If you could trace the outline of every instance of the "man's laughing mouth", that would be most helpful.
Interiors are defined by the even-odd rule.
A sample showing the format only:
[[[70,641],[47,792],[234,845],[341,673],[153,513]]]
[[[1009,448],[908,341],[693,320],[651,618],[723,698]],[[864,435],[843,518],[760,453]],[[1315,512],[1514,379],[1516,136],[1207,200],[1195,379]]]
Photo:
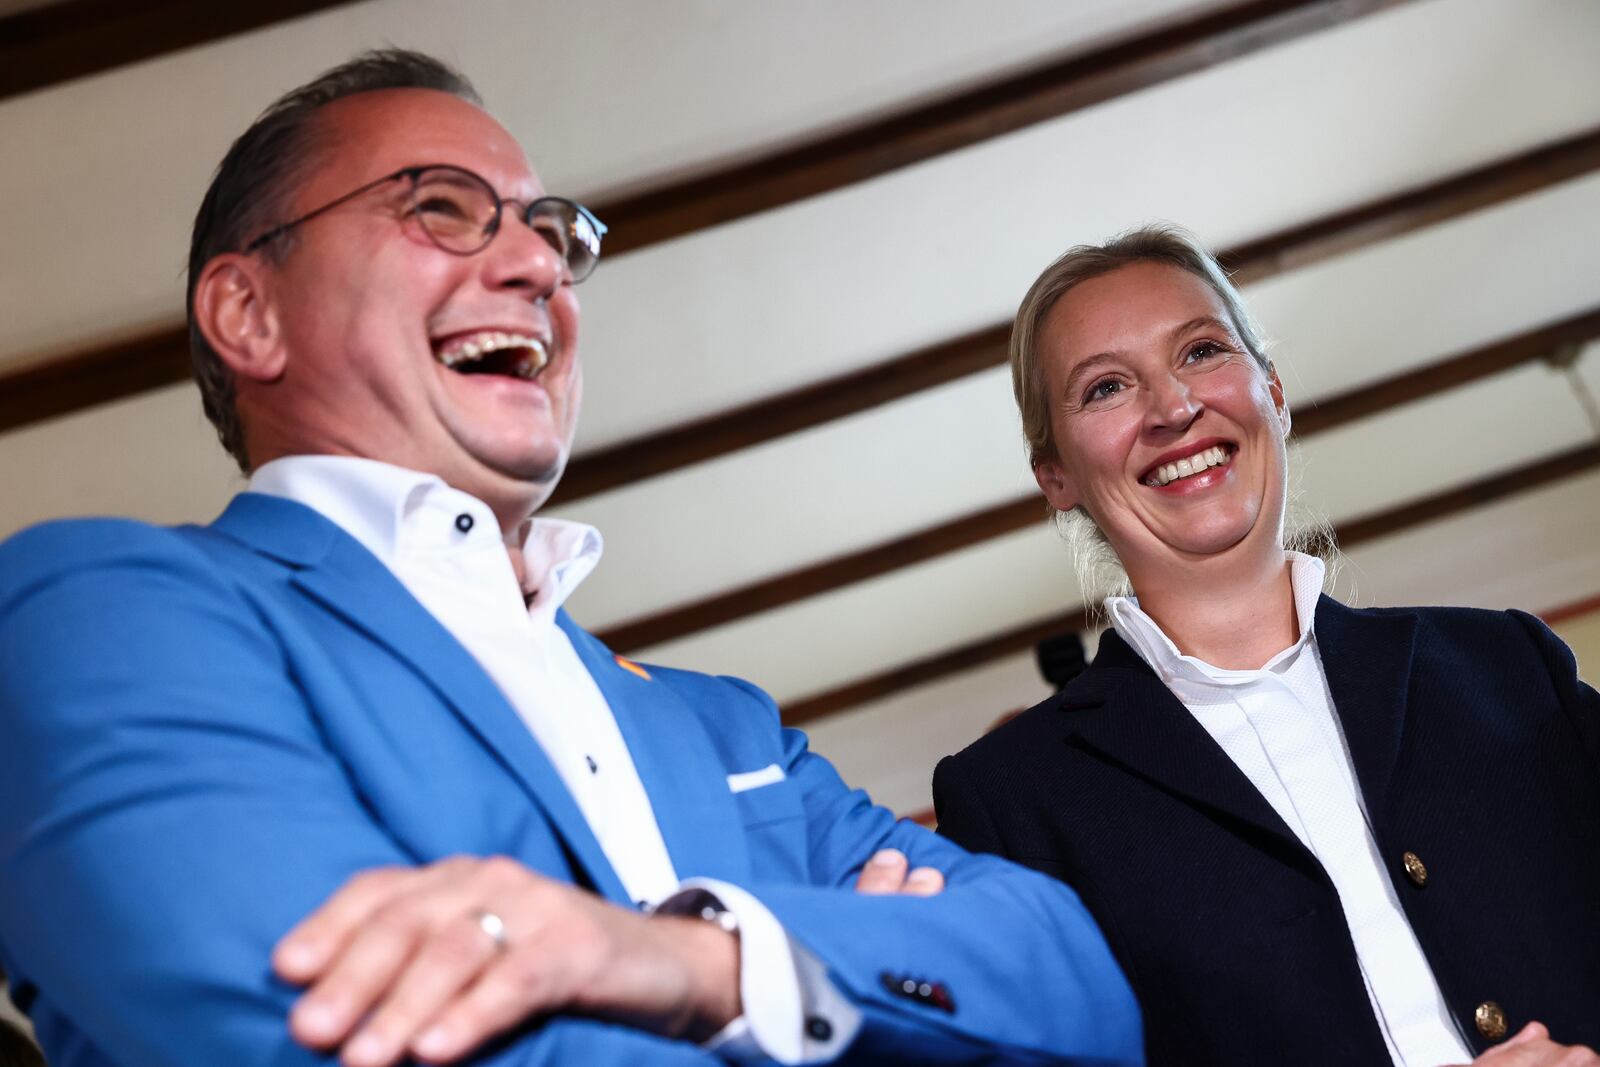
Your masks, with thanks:
[[[434,341],[435,358],[443,365],[459,373],[470,375],[489,374],[532,380],[542,372],[549,362],[548,346],[545,341],[527,334],[494,330],[483,330],[458,334]]]

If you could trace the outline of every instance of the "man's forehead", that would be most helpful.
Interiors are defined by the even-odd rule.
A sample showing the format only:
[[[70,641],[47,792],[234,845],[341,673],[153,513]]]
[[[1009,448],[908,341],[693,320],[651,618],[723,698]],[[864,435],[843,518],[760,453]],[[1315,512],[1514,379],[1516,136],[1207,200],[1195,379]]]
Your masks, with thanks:
[[[480,173],[505,196],[524,196],[542,193],[537,177],[516,139],[482,108],[453,94],[429,89],[388,89],[360,93],[332,101],[317,116],[324,135],[323,169],[338,171],[341,182],[364,173],[369,180],[403,167],[434,163],[450,163]]]

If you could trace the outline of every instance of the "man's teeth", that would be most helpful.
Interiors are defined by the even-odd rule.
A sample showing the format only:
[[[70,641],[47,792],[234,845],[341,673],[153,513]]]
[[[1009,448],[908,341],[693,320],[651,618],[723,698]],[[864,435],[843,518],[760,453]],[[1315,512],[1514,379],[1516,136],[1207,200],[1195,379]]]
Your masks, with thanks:
[[[532,336],[498,331],[484,331],[453,340],[439,352],[438,358],[445,366],[453,368],[482,359],[496,352],[517,351],[526,353],[526,358],[518,359],[508,367],[509,372],[527,379],[535,377],[548,362],[548,351],[544,342]]]
[[[1146,478],[1146,484],[1155,487],[1160,487],[1180,478],[1188,477],[1226,462],[1230,452],[1222,446],[1214,446],[1203,451],[1157,468]]]

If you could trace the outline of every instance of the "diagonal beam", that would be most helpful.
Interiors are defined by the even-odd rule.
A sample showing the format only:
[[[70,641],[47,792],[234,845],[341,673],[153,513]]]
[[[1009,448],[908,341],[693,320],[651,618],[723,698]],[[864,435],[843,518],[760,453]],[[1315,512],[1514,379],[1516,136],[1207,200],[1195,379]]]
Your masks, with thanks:
[[[1250,0],[1083,54],[753,161],[611,203],[604,213],[614,246],[624,251],[640,248],[854,184],[1302,37],[1398,4],[1399,0]]]
[[[1400,3],[1404,0],[1253,0],[1022,75],[752,161],[598,206],[610,226],[607,253],[633,249],[846,185],[1197,70]],[[566,501],[852,413],[863,407],[829,405],[820,386],[672,429],[576,463],[562,486]],[[154,31],[129,30],[126,19],[198,25],[192,9],[203,9],[211,20],[246,19],[233,8],[286,11],[329,6],[331,0],[285,0],[259,5],[202,4],[201,0],[172,0],[139,8],[116,0],[71,0],[58,6],[0,21],[1,72],[9,70],[7,58],[45,70],[62,61],[72,14],[88,19],[88,36],[148,35]],[[898,372],[924,389],[980,368],[983,353],[953,353],[960,340],[934,348],[920,370],[897,360],[842,383],[861,402],[884,403],[898,395],[891,385],[872,393],[873,378],[887,383]],[[149,365],[128,370],[122,380],[166,385],[183,380],[181,364],[165,350],[185,347],[184,329],[174,326],[145,335],[133,345]],[[111,378],[95,378],[113,349],[99,348],[58,361],[66,381],[78,380],[82,408],[130,395],[150,386],[122,388]],[[0,398],[11,419],[0,418],[0,431],[26,424],[30,410],[66,413],[34,399],[31,380],[0,375]],[[975,338],[994,342],[995,330]]]
[[[179,329],[111,345],[63,360],[31,366],[0,377],[0,432],[180,383],[190,378],[186,331]]]
[[[883,363],[582,455],[574,459],[550,503],[558,505],[707,460],[876,407],[1005,363],[1010,323],[1002,323]],[[1276,233],[1221,253],[1237,282],[1255,282],[1600,170],[1600,127],[1571,138]]]
[[[1036,621],[785,704],[781,714],[786,725],[801,724],[940,679],[1033,647],[1039,641],[1063,632],[1083,629],[1090,625],[1086,606],[1077,606],[1054,616]],[[1345,548],[1433,522],[1565,479],[1600,468],[1600,445],[1590,444],[1335,527],[1338,543]]]
[[[1039,496],[1031,494],[883,543],[616,626],[600,635],[609,646],[625,652],[638,650],[871,578],[1019,530],[1046,517],[1046,510]],[[1295,410],[1294,420],[1297,436],[1301,439],[1506,370],[1600,336],[1600,306],[1582,314],[1430,364]]]
[[[239,34],[336,6],[350,0],[252,0],[248,3],[220,3],[215,0],[65,0],[0,18],[0,99]]]

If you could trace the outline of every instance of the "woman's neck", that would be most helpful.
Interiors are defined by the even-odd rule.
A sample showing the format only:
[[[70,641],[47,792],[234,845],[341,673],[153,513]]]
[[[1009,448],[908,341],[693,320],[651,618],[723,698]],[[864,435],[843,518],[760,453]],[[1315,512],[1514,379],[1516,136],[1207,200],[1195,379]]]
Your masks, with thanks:
[[[1191,564],[1159,576],[1146,575],[1133,581],[1141,609],[1156,622],[1182,653],[1223,669],[1257,669],[1298,639],[1299,629],[1289,562],[1280,550],[1247,568],[1227,567],[1224,560],[1209,561],[1197,569]]]

